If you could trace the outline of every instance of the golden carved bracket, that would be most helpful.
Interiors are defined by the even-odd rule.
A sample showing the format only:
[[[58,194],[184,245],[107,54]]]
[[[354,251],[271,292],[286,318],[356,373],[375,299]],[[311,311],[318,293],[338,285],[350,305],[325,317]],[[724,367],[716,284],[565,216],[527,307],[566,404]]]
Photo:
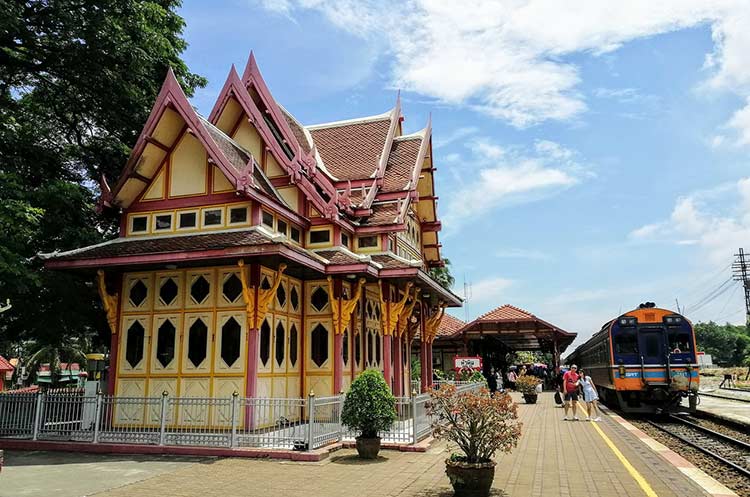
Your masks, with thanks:
[[[425,330],[424,337],[422,337],[422,341],[429,343],[433,342],[435,338],[441,322],[444,316],[445,312],[446,304],[440,304],[440,308],[435,313],[426,320],[425,325]]]
[[[403,298],[398,302],[385,301],[383,296],[382,281],[379,282],[381,309],[381,320],[382,334],[386,336],[392,335],[396,328],[399,317],[405,306],[410,294],[410,290],[413,285],[413,282],[407,282]]]
[[[327,282],[328,280],[329,300],[331,304],[333,320],[333,326],[335,335],[341,334],[345,331],[351,320],[353,311],[361,297],[363,288],[366,283],[366,278],[360,278],[354,294],[351,299],[335,298],[332,277],[328,275]]]
[[[401,337],[408,333],[407,329],[410,323],[410,319],[413,313],[413,310],[417,303],[418,290],[415,287],[414,292],[411,304],[405,305],[398,317],[398,322],[396,330],[396,336]]]
[[[244,267],[245,265],[244,260],[241,259],[237,262],[240,269],[240,278],[243,289],[243,297],[246,307],[247,322],[250,329],[257,329],[260,325],[277,290],[281,282],[282,275],[287,266],[283,263],[279,265],[279,269],[276,273],[272,287],[268,289],[264,289],[258,288],[249,284]]]
[[[119,299],[119,295],[116,291],[113,295],[108,293],[106,287],[105,274],[103,270],[99,269],[97,272],[98,290],[107,318],[108,323],[112,334],[117,334],[117,310]]]

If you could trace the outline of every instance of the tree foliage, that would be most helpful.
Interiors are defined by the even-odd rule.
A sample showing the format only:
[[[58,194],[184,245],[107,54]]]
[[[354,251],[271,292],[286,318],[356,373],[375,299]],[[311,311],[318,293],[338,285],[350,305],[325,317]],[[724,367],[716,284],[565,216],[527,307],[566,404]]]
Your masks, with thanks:
[[[720,325],[711,321],[707,323],[697,323],[694,327],[698,349],[712,356],[713,362],[720,365],[731,366],[743,365],[744,361],[750,356],[750,334],[745,326],[738,326],[730,324]]]
[[[0,23],[0,299],[10,298],[15,306],[0,319],[0,352],[21,340],[61,345],[74,336],[106,335],[107,328],[94,288],[78,276],[44,271],[36,253],[70,249],[102,241],[116,232],[116,219],[97,216],[93,209],[97,192],[95,186],[101,175],[116,179],[148,115],[168,68],[172,68],[188,94],[206,81],[189,71],[179,56],[187,46],[181,35],[185,21],[174,12],[181,2],[172,0],[147,1],[127,0],[61,0],[53,2],[32,0],[24,2],[2,2],[2,19]]]
[[[350,389],[346,396],[342,410],[341,417],[342,423],[357,432],[364,438],[375,438],[379,432],[390,429],[396,418],[395,399],[383,377],[381,372],[374,370],[365,370],[353,381]]]
[[[450,267],[451,263],[449,259],[444,258],[444,267],[434,267],[429,270],[429,275],[439,284],[444,288],[450,290],[453,286],[455,282],[455,278],[451,275]]]

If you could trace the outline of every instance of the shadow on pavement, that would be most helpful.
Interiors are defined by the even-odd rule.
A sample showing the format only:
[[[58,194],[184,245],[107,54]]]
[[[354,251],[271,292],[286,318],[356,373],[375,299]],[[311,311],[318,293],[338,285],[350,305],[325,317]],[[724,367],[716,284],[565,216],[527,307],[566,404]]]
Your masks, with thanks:
[[[95,454],[68,452],[36,451],[14,451],[4,450],[4,467],[39,466],[92,463],[108,463],[125,461],[135,463],[173,462],[211,464],[218,460],[218,458],[177,456],[169,455],[139,455],[123,454],[119,455]]]
[[[331,458],[331,462],[336,464],[351,465],[367,465],[384,463],[390,460],[386,457],[382,456],[378,456],[377,459],[368,460],[359,458],[356,454],[348,455],[338,456]]]

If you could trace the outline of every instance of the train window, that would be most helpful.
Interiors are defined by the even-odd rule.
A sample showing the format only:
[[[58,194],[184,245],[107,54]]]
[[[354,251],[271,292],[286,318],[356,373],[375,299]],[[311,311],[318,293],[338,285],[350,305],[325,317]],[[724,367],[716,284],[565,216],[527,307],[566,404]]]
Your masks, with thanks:
[[[660,355],[659,344],[659,335],[654,333],[650,333],[645,335],[645,357],[656,357]]]
[[[669,330],[668,332],[669,348],[672,353],[682,353],[691,351],[691,342],[689,333],[681,330]]]
[[[633,332],[621,332],[614,336],[614,346],[616,354],[638,354],[638,348],[636,334]]]

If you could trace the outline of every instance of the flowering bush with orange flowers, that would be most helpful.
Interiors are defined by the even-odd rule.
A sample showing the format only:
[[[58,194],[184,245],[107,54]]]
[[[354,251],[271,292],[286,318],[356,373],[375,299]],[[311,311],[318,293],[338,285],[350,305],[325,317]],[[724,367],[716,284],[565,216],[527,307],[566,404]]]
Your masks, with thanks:
[[[463,452],[463,456],[455,455],[450,459],[473,464],[491,462],[496,451],[509,452],[516,447],[521,434],[522,423],[518,422],[517,407],[508,394],[500,393],[491,396],[488,389],[482,388],[477,391],[463,392],[459,393],[453,385],[445,385],[431,394],[432,400],[428,408],[433,420],[433,433],[436,438],[443,439],[453,443]]]

